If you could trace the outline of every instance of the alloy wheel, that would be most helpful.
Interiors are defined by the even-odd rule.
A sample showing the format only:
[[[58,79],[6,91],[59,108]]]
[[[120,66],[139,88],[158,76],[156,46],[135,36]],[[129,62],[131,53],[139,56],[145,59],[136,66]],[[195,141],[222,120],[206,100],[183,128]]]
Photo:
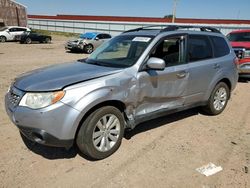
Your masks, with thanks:
[[[109,151],[117,142],[121,131],[121,127],[119,119],[113,114],[108,114],[106,115],[105,115],[101,118],[97,122],[93,132],[92,139],[94,147],[99,151],[104,152]]]

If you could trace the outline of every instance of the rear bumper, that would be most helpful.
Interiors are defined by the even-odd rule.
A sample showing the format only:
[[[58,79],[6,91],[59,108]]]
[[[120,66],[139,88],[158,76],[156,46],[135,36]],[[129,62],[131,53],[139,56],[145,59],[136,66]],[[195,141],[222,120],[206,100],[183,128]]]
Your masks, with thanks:
[[[250,62],[245,62],[247,63],[241,64],[239,66],[239,76],[241,77],[245,77],[250,78]]]

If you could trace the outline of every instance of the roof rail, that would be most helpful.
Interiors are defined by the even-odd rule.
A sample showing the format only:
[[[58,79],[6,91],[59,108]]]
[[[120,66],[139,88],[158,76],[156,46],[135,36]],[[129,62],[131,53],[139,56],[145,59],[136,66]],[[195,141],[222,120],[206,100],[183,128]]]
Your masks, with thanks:
[[[217,29],[212,27],[202,26],[196,26],[180,25],[151,25],[149,26],[141,27],[134,29],[129,30],[122,33],[134,32],[142,30],[149,30],[154,28],[155,27],[161,27],[160,32],[169,31],[173,31],[181,29],[189,29],[196,28],[201,30],[199,31],[211,32],[218,33],[222,33]]]
[[[124,33],[133,32],[143,30],[149,30],[154,28],[155,27],[159,27],[164,28],[167,26],[165,25],[148,25],[150,26],[146,26],[133,29],[122,32]]]

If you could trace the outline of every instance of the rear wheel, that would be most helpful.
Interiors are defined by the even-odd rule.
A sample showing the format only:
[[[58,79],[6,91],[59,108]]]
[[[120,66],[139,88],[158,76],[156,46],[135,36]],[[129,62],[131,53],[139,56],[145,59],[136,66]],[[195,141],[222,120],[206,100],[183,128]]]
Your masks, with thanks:
[[[93,51],[93,46],[90,44],[89,44],[85,46],[84,49],[86,53],[91,54]]]
[[[45,43],[51,43],[51,39],[50,38],[46,38],[45,41]]]
[[[0,36],[0,42],[6,42],[7,40],[8,39],[4,36]]]
[[[25,41],[26,44],[31,44],[32,42],[31,38],[27,38]]]
[[[78,147],[81,152],[90,157],[94,159],[102,159],[107,157],[114,153],[119,147],[124,133],[124,120],[123,116],[120,111],[116,108],[112,106],[107,106],[98,109],[88,116],[81,126],[77,136],[76,141]]]
[[[212,92],[207,105],[204,107],[204,111],[211,115],[217,115],[221,113],[225,108],[227,104],[230,94],[230,92],[228,86],[223,82],[221,82],[217,84]]]

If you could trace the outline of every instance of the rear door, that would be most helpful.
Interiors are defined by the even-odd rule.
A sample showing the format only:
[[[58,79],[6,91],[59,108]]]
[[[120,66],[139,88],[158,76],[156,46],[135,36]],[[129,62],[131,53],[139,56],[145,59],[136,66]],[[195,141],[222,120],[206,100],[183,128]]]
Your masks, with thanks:
[[[146,115],[154,113],[161,112],[182,107],[185,101],[189,77],[188,65],[185,60],[186,39],[186,35],[175,35],[175,36],[163,38],[155,47],[151,53],[150,52],[149,57],[155,57],[160,58],[164,60],[166,64],[165,70],[144,70],[139,72],[137,76],[138,84],[138,97],[137,95],[138,105],[136,111],[137,120]]]
[[[189,71],[190,75],[189,78],[189,82],[187,92],[187,99],[185,103],[186,104],[190,104],[198,102],[200,102],[204,100],[204,96],[217,73],[219,72],[220,66],[217,61],[214,60],[213,55],[213,51],[211,42],[208,36],[204,35],[189,35],[188,40],[188,55],[187,59],[189,66]]]

